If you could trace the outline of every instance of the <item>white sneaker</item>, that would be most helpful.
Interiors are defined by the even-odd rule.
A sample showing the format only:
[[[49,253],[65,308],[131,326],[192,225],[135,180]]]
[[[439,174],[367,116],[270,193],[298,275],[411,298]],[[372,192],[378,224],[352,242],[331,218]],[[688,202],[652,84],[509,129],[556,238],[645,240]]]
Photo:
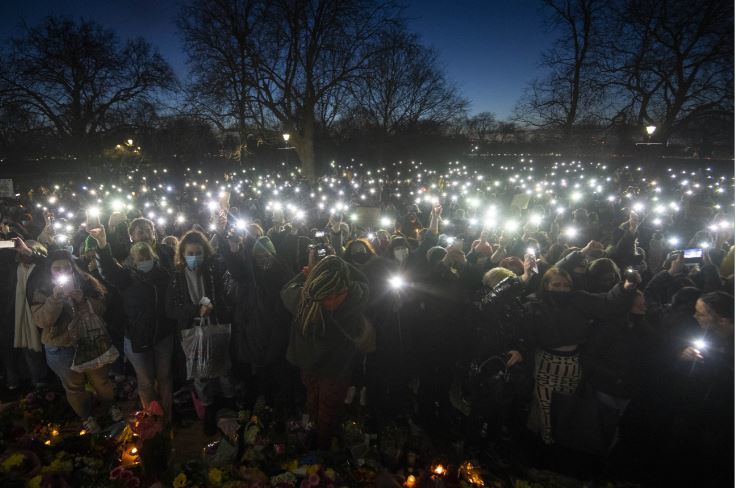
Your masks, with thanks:
[[[114,404],[109,408],[109,413],[113,422],[117,422],[122,421],[124,417],[122,412],[118,405]]]
[[[95,434],[100,433],[101,429],[94,417],[90,416],[86,420],[82,422],[83,427],[86,432],[90,434]]]
[[[354,386],[350,386],[347,392],[346,397],[344,401],[345,404],[348,405],[352,404],[356,395],[356,387]]]

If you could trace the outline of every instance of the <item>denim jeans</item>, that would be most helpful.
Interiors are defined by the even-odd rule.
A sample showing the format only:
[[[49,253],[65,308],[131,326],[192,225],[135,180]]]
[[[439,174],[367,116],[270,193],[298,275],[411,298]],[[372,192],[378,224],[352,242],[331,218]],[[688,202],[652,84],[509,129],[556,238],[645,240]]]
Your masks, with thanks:
[[[105,404],[113,403],[114,397],[113,387],[108,376],[109,365],[101,368],[80,373],[70,370],[73,360],[75,351],[75,347],[63,347],[45,346],[46,360],[48,365],[61,381],[66,393],[67,399],[71,407],[80,418],[86,419],[92,415],[92,396],[85,388],[86,383],[89,383],[97,394],[98,399]]]
[[[156,343],[152,349],[139,353],[133,352],[131,340],[127,336],[124,340],[124,352],[135,371],[137,379],[139,396],[144,409],[151,401],[159,399],[167,420],[171,418],[173,398],[172,358],[173,354],[174,336],[170,335]],[[156,383],[158,388],[158,395],[156,389]]]

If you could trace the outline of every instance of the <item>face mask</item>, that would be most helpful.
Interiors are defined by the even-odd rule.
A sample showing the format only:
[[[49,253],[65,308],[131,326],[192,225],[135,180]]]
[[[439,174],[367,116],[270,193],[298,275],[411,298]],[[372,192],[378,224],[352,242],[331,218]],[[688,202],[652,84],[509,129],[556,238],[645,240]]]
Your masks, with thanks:
[[[147,273],[152,269],[154,265],[154,261],[151,259],[152,260],[148,260],[142,261],[136,264],[136,267],[140,272]]]
[[[570,303],[573,297],[573,294],[569,292],[561,292],[549,291],[549,295],[555,303],[559,306],[564,306]]]
[[[201,255],[189,256],[185,256],[185,259],[187,266],[190,270],[194,270],[198,268],[203,262],[204,260],[204,256],[200,254]]]
[[[394,250],[393,254],[394,254],[395,259],[400,262],[402,262],[407,258],[409,254],[409,250],[406,248],[400,248],[395,250]]]
[[[363,252],[364,253],[356,253],[352,255],[352,258],[354,262],[361,264],[365,264],[370,258],[370,257],[367,253]]]

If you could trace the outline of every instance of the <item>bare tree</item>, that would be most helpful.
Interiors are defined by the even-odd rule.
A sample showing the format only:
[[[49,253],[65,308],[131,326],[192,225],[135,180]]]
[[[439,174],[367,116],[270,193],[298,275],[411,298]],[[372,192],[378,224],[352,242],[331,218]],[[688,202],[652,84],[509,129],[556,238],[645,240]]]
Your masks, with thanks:
[[[100,143],[99,136],[125,125],[127,111],[134,105],[144,101],[152,101],[158,92],[172,88],[175,84],[173,72],[161,56],[143,39],[130,40],[121,45],[113,32],[93,22],[87,21],[75,22],[64,18],[50,17],[37,26],[24,28],[23,36],[11,40],[0,60],[0,102],[25,109],[51,130],[59,138],[68,143],[69,150],[74,153],[87,153]]]
[[[272,116],[284,131],[288,132],[302,163],[304,176],[311,178],[315,176],[314,138],[319,125],[326,125],[335,118],[344,99],[344,89],[362,74],[375,51],[372,47],[380,34],[396,20],[398,9],[393,0],[204,0],[189,2],[183,11],[181,25],[193,63],[209,63],[205,73],[194,71],[195,80],[207,83],[206,75],[228,77],[227,83],[238,89],[229,91],[237,106],[249,108],[248,116],[255,118],[261,109],[264,117]],[[207,25],[222,26],[227,36],[213,48],[208,46],[210,34],[216,35]],[[211,62],[201,59],[210,57]]]
[[[696,0],[685,2],[673,2],[665,0],[627,0],[618,3],[613,11],[615,22],[607,43],[608,63],[605,72],[609,75],[611,84],[618,88],[619,107],[617,113],[618,119],[627,119],[640,127],[651,124],[657,126],[655,138],[666,141],[673,132],[679,128],[690,126],[699,119],[718,117],[733,113],[733,22],[734,18],[733,3],[722,0]]]
[[[560,130],[565,140],[569,140],[576,124],[589,122],[599,117],[600,103],[603,99],[603,87],[597,76],[596,60],[593,51],[598,41],[602,10],[605,5],[604,0],[544,0],[543,3],[550,16],[549,20],[553,29],[559,32],[560,36],[554,46],[543,55],[543,65],[549,69],[549,75],[543,79],[534,80],[527,89],[515,110],[515,118],[530,125]]]

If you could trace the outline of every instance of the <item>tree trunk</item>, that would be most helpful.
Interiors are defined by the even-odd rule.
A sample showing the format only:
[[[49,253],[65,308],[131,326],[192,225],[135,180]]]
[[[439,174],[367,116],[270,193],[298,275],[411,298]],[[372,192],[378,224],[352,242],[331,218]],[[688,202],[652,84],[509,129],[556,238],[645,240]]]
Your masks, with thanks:
[[[315,129],[313,120],[304,120],[301,131],[293,137],[295,151],[299,157],[302,167],[302,177],[314,182],[316,179],[315,154],[314,149],[314,143]]]

